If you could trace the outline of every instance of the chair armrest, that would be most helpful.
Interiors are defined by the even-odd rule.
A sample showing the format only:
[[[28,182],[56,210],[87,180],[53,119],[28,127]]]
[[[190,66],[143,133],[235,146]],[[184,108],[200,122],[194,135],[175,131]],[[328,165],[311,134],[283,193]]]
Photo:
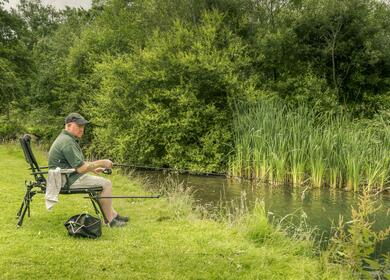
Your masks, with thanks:
[[[67,174],[76,172],[76,169],[72,168],[70,169],[61,169],[61,174]]]
[[[36,172],[32,172],[31,175],[42,174],[48,174],[48,171],[38,171]]]
[[[49,167],[47,166],[39,166],[39,169],[46,169]],[[33,168],[29,167],[30,170]]]
[[[61,174],[67,174],[72,173],[76,171],[77,170],[73,168],[71,169],[61,169]],[[32,172],[31,175],[42,174],[48,174],[48,171],[39,171],[35,172]]]

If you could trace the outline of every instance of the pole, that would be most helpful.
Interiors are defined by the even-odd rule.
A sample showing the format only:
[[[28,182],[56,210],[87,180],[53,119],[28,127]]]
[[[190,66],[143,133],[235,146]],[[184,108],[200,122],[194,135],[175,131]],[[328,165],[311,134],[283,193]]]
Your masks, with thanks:
[[[134,199],[151,198],[160,198],[161,195],[156,195],[158,196],[98,196],[84,197],[82,198],[88,199],[92,198],[97,199],[107,199],[120,198],[120,199],[127,198]]]

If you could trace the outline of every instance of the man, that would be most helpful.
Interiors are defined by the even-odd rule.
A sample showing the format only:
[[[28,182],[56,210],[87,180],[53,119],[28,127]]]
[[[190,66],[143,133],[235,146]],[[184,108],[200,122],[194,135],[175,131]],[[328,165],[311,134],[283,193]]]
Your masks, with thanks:
[[[63,186],[66,184],[66,176],[68,176],[67,181],[70,188],[84,188],[102,186],[103,190],[100,196],[111,196],[112,192],[112,185],[111,181],[102,177],[86,174],[89,172],[93,172],[97,174],[101,172],[106,168],[112,168],[113,163],[110,160],[106,159],[89,162],[85,161],[83,154],[78,141],[83,137],[85,125],[89,123],[84,117],[77,113],[70,113],[65,119],[65,128],[56,139],[50,147],[48,164],[50,169],[58,167],[64,169],[74,168],[77,171],[68,175],[63,175]],[[120,216],[115,210],[112,205],[112,199],[101,199],[100,201],[101,207],[109,224],[110,227],[120,227],[125,226],[128,221],[128,217]]]

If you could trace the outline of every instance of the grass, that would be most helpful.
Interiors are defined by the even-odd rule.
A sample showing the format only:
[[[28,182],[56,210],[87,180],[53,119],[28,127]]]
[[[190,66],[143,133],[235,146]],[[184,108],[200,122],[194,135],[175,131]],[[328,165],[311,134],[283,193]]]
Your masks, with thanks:
[[[360,191],[364,187],[377,191],[383,191],[390,182],[390,156],[389,152],[390,138],[389,119],[382,116],[369,121],[353,121],[347,113],[316,113],[305,105],[293,108],[274,100],[263,100],[252,106],[241,106],[238,110],[234,120],[234,152],[229,164],[229,174],[234,177],[242,177],[281,184],[290,183],[295,186],[307,183],[314,187],[327,186],[333,188],[344,188],[355,191]]]
[[[15,216],[24,194],[24,180],[30,178],[21,151],[16,144],[1,144],[0,149],[0,165],[3,175],[0,179],[1,192],[0,217],[0,271],[1,279],[353,279],[349,271],[341,266],[329,264],[320,260],[315,253],[312,242],[295,240],[290,239],[269,224],[261,207],[233,223],[220,222],[201,217],[192,209],[190,195],[179,187],[166,191],[166,196],[157,200],[115,200],[115,206],[120,213],[130,215],[131,220],[130,225],[125,228],[110,229],[103,226],[103,236],[97,240],[75,239],[68,236],[63,224],[71,215],[87,211],[93,214],[91,203],[80,195],[60,196],[60,201],[50,213],[44,207],[43,195],[35,195],[32,204],[32,216],[25,219],[23,226],[17,230]],[[126,194],[139,195],[147,193],[138,181],[116,173],[110,177],[114,185],[114,194]],[[45,153],[36,150],[37,159],[41,164],[45,163]]]

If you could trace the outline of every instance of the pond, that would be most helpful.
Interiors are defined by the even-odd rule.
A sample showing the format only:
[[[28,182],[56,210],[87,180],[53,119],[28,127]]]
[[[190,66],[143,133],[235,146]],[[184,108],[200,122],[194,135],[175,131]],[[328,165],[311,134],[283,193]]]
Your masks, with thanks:
[[[246,202],[249,208],[253,205],[255,200],[259,199],[264,201],[266,210],[270,218],[279,219],[288,216],[290,221],[296,224],[305,221],[309,228],[314,229],[317,236],[321,236],[321,240],[326,242],[333,224],[337,226],[340,214],[344,217],[344,221],[349,221],[351,216],[351,207],[356,205],[358,201],[358,194],[351,192],[326,188],[316,189],[294,188],[287,186],[272,186],[264,184],[255,184],[249,181],[241,181],[233,180],[222,177],[206,176],[180,175],[171,175],[173,179],[183,183],[185,187],[190,187],[194,192],[194,196],[196,203],[210,207],[218,205],[221,201],[226,202],[235,201],[240,202],[243,193],[245,193]],[[378,205],[382,205],[379,210],[375,215],[374,230],[384,229],[390,225],[390,195],[382,195],[378,197]],[[137,171],[136,174],[148,179],[153,184],[163,181],[167,175],[160,172],[152,171]],[[390,238],[389,238],[379,246],[377,254],[382,253],[390,252]]]

